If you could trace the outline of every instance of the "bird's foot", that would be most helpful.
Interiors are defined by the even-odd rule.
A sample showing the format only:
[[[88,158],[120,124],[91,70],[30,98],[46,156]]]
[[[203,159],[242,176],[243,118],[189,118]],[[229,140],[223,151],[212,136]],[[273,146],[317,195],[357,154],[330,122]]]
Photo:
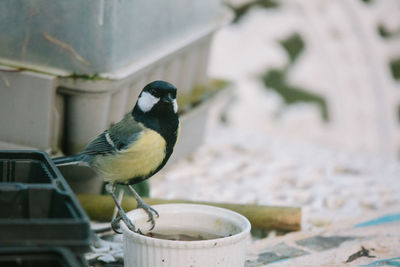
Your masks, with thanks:
[[[147,213],[149,218],[147,222],[151,222],[152,227],[148,230],[153,230],[155,226],[155,221],[154,216],[159,217],[159,213],[153,208],[142,201],[138,201],[137,208],[141,208],[142,209]]]
[[[111,227],[114,232],[118,234],[122,234],[122,232],[120,230],[120,220],[123,218],[120,216],[118,216],[112,220],[111,223]]]
[[[114,184],[108,184],[105,189],[109,192],[113,199],[115,204],[117,207],[120,215],[113,219],[111,223],[111,226],[113,230],[117,233],[121,234],[120,227],[120,221],[122,218],[122,220],[130,230],[137,233],[141,233],[141,231],[134,226],[132,222],[128,217],[125,212],[122,208],[119,202],[114,193]]]
[[[121,220],[125,223],[129,230],[130,230],[139,234],[142,234],[141,230],[136,228],[130,219],[126,216],[123,216],[119,215],[111,221],[111,227],[113,231],[119,234],[123,234],[122,233],[120,230],[120,222]],[[125,219],[123,218],[125,217]]]
[[[149,230],[153,230],[155,226],[155,222],[154,215],[156,215],[158,219],[159,215],[158,212],[156,210],[145,203],[131,185],[128,185],[128,186],[135,198],[137,202],[137,208],[141,208],[142,209],[148,214],[149,218],[148,222],[151,222],[152,226]]]

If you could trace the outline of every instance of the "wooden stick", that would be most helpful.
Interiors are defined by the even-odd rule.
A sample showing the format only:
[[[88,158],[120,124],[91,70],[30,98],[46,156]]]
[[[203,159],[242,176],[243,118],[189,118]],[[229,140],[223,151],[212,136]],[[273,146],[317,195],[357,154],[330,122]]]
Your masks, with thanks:
[[[253,229],[279,230],[288,231],[293,231],[300,230],[301,224],[301,208],[295,207],[269,206],[250,204],[233,204],[225,203],[203,202],[198,202],[175,199],[171,200],[147,198],[143,198],[144,202],[150,205],[173,203],[178,203],[201,204],[219,207],[229,209],[241,214],[249,219]],[[77,198],[88,215],[92,220],[101,221],[107,221],[111,220],[114,207],[114,204],[110,196],[104,195],[77,195]],[[123,209],[127,211],[132,210],[136,208],[136,200],[132,197],[124,197],[122,204]]]

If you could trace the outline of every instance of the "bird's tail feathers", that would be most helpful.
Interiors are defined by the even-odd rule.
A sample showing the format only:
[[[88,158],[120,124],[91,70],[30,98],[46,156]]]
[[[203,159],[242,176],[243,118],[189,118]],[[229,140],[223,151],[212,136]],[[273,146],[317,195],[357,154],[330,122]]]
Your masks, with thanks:
[[[88,165],[87,162],[83,161],[82,155],[78,154],[77,155],[67,156],[54,158],[52,159],[54,163],[57,167],[71,165],[81,165],[86,166]]]

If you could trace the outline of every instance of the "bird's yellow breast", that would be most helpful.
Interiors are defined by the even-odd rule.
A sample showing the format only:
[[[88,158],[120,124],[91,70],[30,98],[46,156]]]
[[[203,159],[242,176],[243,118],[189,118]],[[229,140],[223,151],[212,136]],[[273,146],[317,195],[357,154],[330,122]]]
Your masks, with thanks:
[[[100,155],[95,157],[92,164],[103,177],[105,180],[115,182],[124,182],[132,178],[146,176],[157,168],[162,162],[165,157],[166,151],[166,143],[163,137],[155,131],[149,129],[145,129],[136,140],[131,143],[126,149],[122,150],[115,154],[105,155]]]

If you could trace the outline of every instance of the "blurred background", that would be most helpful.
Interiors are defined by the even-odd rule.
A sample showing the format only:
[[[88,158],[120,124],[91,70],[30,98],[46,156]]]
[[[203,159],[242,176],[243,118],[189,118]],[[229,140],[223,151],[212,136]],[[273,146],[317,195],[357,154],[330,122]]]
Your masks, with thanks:
[[[311,229],[332,224],[337,220],[359,216],[368,212],[398,206],[400,202],[400,123],[400,2],[395,0],[309,1],[250,0],[158,1],[107,1],[101,0],[57,2],[50,5],[45,1],[18,2],[7,0],[1,2],[0,31],[4,33],[0,38],[0,149],[39,149],[53,156],[78,152],[95,136],[123,117],[133,106],[142,87],[151,80],[162,79],[174,83],[179,89],[179,102],[182,125],[181,137],[172,159],[164,170],[143,186],[142,194],[157,198],[296,206],[303,207],[303,229]],[[87,169],[61,170],[76,194],[102,193],[102,181]]]
[[[400,6],[398,1],[261,1],[224,1],[234,12],[234,21],[217,32],[212,44],[208,72],[209,76],[222,78],[232,82],[231,92],[219,98],[218,113],[211,114],[204,143],[195,154],[173,165],[160,176],[151,180],[153,197],[278,205],[301,206],[303,213],[303,230],[333,224],[337,221],[356,217],[371,212],[398,205],[400,200],[400,179],[399,158],[400,140],[399,107]]]
[[[350,250],[343,247],[340,258],[334,249],[325,262],[343,264],[351,250],[355,252],[369,240],[370,252],[379,257],[398,257],[398,231],[392,230],[398,226],[400,199],[400,3],[396,0],[209,0],[194,1],[184,0],[109,1],[105,0],[31,1],[1,0],[0,6],[0,149],[24,149],[45,151],[52,157],[77,153],[100,133],[118,121],[133,107],[142,88],[153,80],[165,80],[177,86],[181,131],[180,138],[166,167],[150,179],[135,186],[142,196],[165,201],[204,201],[234,204],[255,204],[256,210],[268,217],[265,206],[276,206],[286,214],[270,216],[275,228],[261,227],[262,231],[254,234],[249,251],[256,255],[248,258],[246,267],[255,266],[322,251],[326,257],[325,249],[337,247],[346,240],[355,240]],[[109,228],[113,205],[109,197],[104,196],[103,179],[88,168],[75,166],[59,169],[92,220],[108,222],[100,227]],[[0,180],[6,183],[17,182],[16,193],[27,211],[34,206],[28,203],[27,191],[46,182],[45,189],[56,184],[48,177],[39,177],[33,168],[24,167],[32,176],[22,189],[18,185],[15,161],[10,159],[0,164]],[[315,236],[306,241],[307,233],[322,234],[348,220],[362,221],[376,213],[393,215],[397,223],[382,230],[354,230],[355,223],[346,225],[352,232],[330,233],[333,237]],[[123,263],[121,239],[119,243],[86,255],[86,260]],[[3,207],[13,211],[13,205],[23,206],[4,197]],[[42,198],[43,205],[58,211],[55,202]],[[288,230],[298,230],[302,231],[273,238]],[[294,235],[299,242],[291,240],[281,241]],[[313,266],[303,263],[290,266]],[[311,262],[319,262],[310,254]],[[361,249],[362,257],[369,254]]]

